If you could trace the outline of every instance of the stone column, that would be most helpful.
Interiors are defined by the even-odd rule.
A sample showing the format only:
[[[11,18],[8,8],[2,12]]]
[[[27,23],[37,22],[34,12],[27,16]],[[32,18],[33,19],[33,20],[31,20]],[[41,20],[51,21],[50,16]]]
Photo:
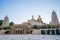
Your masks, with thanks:
[[[39,33],[40,33],[41,36],[41,28]]]
[[[55,33],[56,35],[56,31],[55,29]]]
[[[47,30],[45,30],[46,35],[47,34]]]
[[[51,31],[50,29],[50,33],[51,35]]]

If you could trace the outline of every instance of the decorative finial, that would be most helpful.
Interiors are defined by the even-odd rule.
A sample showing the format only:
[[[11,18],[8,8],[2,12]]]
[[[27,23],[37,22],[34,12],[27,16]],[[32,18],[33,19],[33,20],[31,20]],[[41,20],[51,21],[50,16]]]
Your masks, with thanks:
[[[4,17],[9,17],[7,15]]]
[[[34,16],[32,14],[32,20],[34,20]]]
[[[6,16],[7,18],[7,15]]]
[[[54,8],[53,11],[54,13]]]
[[[39,17],[40,19],[40,14]]]

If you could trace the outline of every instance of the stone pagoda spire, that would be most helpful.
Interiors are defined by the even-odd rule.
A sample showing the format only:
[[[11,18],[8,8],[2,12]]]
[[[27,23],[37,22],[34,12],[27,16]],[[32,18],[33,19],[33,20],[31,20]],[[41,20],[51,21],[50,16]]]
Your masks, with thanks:
[[[51,24],[54,25],[60,24],[59,23],[56,12],[53,10],[52,15]]]
[[[2,27],[6,27],[9,26],[9,19],[7,15],[6,16],[3,21]]]

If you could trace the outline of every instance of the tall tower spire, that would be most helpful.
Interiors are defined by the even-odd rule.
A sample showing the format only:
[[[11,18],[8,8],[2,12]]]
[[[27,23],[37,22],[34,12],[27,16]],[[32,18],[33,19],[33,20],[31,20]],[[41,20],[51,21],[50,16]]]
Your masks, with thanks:
[[[56,12],[53,10],[52,15],[51,23],[52,25],[56,25],[59,24]]]
[[[6,27],[9,26],[9,19],[7,15],[6,15],[3,21],[2,27]]]

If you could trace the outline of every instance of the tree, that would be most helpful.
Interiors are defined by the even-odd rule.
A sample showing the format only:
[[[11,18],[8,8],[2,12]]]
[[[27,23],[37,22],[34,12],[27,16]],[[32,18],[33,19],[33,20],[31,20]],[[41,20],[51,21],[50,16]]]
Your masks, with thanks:
[[[34,24],[33,29],[38,29],[38,27],[39,26],[35,25]]]
[[[3,20],[0,20],[0,26],[2,26]]]
[[[34,24],[33,29],[37,29],[37,25],[35,25]]]
[[[40,27],[44,29],[48,27],[46,25],[42,25],[42,26]]]
[[[47,27],[50,28],[51,28],[51,25],[48,24]]]
[[[7,27],[2,28],[5,30],[10,30],[12,28],[9,26]]]
[[[12,26],[15,24],[12,22],[10,22],[9,25]]]

